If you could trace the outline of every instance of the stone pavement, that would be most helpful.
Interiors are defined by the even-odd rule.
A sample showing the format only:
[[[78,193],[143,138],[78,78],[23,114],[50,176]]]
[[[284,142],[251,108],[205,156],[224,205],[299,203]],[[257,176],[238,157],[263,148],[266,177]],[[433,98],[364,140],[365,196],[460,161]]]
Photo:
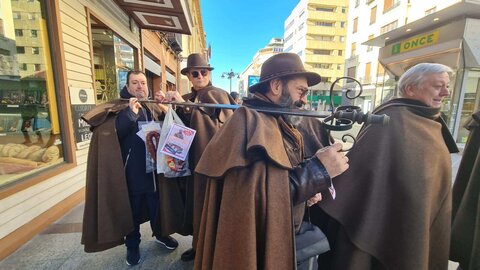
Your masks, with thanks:
[[[84,204],[82,203],[73,209],[67,214],[51,225],[44,231],[32,239],[11,255],[0,262],[0,269],[5,270],[11,270],[32,269],[36,270],[45,269],[57,269],[61,270],[80,269],[90,270],[97,269],[149,269],[182,270],[193,269],[193,262],[184,262],[180,260],[180,255],[191,246],[191,237],[186,237],[178,235],[172,235],[179,241],[179,246],[175,251],[170,251],[154,241],[154,238],[150,237],[151,231],[148,223],[144,223],[141,227],[142,241],[140,245],[140,250],[142,258],[140,264],[134,267],[127,266],[125,262],[126,248],[123,246],[119,246],[106,251],[95,253],[85,253],[83,247],[80,243],[81,237],[81,230]]]
[[[140,264],[134,267],[130,267],[125,264],[126,247],[119,246],[109,250],[97,253],[84,253],[83,247],[80,243],[83,211],[84,204],[82,203],[51,225],[44,231],[32,239],[11,255],[0,262],[0,269],[4,270],[39,269],[87,269],[155,269],[182,270],[193,269],[193,262],[186,263],[180,260],[181,254],[189,248],[191,244],[191,237],[186,237],[178,235],[173,235],[179,242],[179,246],[175,251],[171,251],[158,244],[150,237],[151,233],[149,223],[145,223],[141,226],[142,240],[140,247],[142,258]],[[452,157],[452,184],[460,162],[461,154],[454,154]],[[451,270],[456,269],[457,264],[451,262],[449,268]]]

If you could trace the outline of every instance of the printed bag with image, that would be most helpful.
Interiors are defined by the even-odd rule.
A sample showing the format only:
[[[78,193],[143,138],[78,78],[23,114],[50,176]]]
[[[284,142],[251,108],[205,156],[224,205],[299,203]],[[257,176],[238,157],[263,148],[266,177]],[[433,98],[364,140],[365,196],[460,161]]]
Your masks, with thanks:
[[[188,155],[185,161],[166,155],[161,152],[161,147],[157,147],[157,174],[163,173],[166,178],[172,178],[191,175],[188,165]],[[163,123],[160,135],[159,146],[165,145],[164,144],[171,127],[175,123],[180,125],[185,126],[180,118],[172,108],[170,104]]]

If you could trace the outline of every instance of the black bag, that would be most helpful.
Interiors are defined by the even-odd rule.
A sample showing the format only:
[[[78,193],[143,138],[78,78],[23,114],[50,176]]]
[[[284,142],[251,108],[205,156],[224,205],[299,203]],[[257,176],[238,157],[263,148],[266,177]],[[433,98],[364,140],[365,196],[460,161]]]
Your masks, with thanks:
[[[303,270],[318,269],[317,256],[330,250],[330,248],[328,240],[324,233],[316,226],[308,222],[303,221],[301,225],[299,232],[295,236],[296,255],[297,265],[297,270]]]

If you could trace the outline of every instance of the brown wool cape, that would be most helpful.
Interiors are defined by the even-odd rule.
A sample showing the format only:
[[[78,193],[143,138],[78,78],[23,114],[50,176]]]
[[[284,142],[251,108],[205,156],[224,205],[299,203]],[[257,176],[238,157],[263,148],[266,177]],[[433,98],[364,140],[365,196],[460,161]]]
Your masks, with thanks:
[[[457,151],[455,143],[443,121],[439,117],[439,110],[425,106],[419,102],[406,99],[394,99],[377,108],[374,113],[390,115],[390,122],[389,126],[369,125],[360,130],[356,146],[348,153],[350,167],[347,171],[333,180],[337,193],[336,201],[326,196],[319,206],[340,224],[338,235],[329,235],[333,250],[332,269],[348,270],[377,269],[403,270],[418,269],[447,269],[449,247],[451,212],[451,159],[449,153]]]
[[[260,113],[241,106],[210,142],[196,168],[197,173],[208,176],[207,186],[194,269],[260,269],[291,270],[295,268],[294,242],[291,202],[288,175],[288,170],[292,169],[292,164],[285,149],[279,121],[276,117]]]
[[[91,125],[93,132],[88,154],[86,178],[86,193],[81,242],[86,252],[96,252],[108,249],[124,243],[124,236],[131,232],[134,228],[122,156],[118,139],[115,129],[115,121],[117,114],[128,106],[127,102],[118,100],[99,105],[83,116],[84,120]],[[157,184],[160,194],[160,206],[157,214],[159,219],[153,234],[164,236],[169,235],[178,230],[182,223],[182,215],[177,214],[183,212],[183,205],[179,188],[176,182],[169,180],[157,175]],[[154,110],[153,114],[160,115],[160,111]],[[142,221],[148,221],[145,217]]]
[[[220,128],[233,113],[230,109],[217,110],[210,108],[198,107],[191,110],[189,114],[189,127],[195,129],[196,133],[189,154],[190,167],[193,171],[209,141]],[[194,249],[198,238],[198,233],[205,195],[206,185],[205,176],[194,174],[187,178],[185,221],[184,228],[180,233],[185,234],[193,234],[193,240],[192,245]],[[191,93],[183,96],[184,99],[192,102],[218,104],[235,104],[235,101],[230,97],[226,91],[212,86],[207,87],[195,93],[193,89]]]
[[[462,158],[453,188],[452,237],[451,241],[450,258],[451,260],[460,262],[460,267],[464,270],[469,270],[480,269],[480,110],[471,116],[472,117],[465,126],[470,132],[463,154]]]

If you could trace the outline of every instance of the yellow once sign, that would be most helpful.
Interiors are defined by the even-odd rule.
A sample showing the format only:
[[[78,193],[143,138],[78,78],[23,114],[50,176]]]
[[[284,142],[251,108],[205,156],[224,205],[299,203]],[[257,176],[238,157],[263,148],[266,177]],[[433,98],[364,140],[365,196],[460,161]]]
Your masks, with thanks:
[[[439,38],[439,31],[436,31],[423,35],[416,36],[409,39],[400,43],[398,43],[392,46],[392,54],[397,54],[413,50],[432,45],[437,43]]]

